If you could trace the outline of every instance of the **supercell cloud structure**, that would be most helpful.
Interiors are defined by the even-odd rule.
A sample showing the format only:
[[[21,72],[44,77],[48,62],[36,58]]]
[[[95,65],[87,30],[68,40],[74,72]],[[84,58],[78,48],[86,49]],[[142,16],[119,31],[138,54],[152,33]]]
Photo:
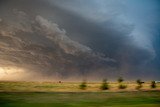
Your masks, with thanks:
[[[122,0],[48,0],[15,0],[17,1],[9,0],[1,0],[0,3],[0,80],[55,80],[59,79],[68,80],[79,80],[83,79],[94,80],[99,80],[103,78],[115,79],[120,76],[130,79],[140,78],[147,79],[159,79],[160,75],[159,69],[160,59],[160,52],[159,48],[160,44],[160,20],[160,9],[158,0]]]

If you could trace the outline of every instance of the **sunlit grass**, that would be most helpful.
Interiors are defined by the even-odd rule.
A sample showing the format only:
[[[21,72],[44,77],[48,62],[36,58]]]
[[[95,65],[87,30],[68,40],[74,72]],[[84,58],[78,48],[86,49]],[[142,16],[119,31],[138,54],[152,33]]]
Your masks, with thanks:
[[[6,91],[5,92],[37,92],[79,92],[83,91],[88,92],[101,92],[102,90],[100,88],[102,84],[101,82],[87,82],[87,85],[86,90],[82,90],[79,88],[79,84],[80,86],[81,82],[64,82],[60,83],[56,82],[0,82],[0,91],[2,92]],[[124,84],[128,86],[127,87],[126,89],[118,89],[119,84],[116,82],[109,82],[109,85],[110,89],[105,91],[109,92],[126,91],[137,91],[136,89],[137,83],[135,82],[124,82]],[[157,84],[157,87],[155,89],[151,89],[150,85],[152,84],[149,82],[145,82],[140,90],[144,90],[142,91],[149,90],[160,90],[160,84]]]

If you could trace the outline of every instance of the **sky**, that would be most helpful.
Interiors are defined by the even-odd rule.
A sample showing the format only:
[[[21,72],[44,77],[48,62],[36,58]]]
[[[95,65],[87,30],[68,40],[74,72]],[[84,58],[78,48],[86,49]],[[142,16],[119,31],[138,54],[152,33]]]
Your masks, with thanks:
[[[0,0],[0,80],[58,80],[65,80],[76,81],[84,79],[91,80],[101,80],[107,78],[113,80],[121,76],[128,80],[134,80],[140,78],[147,80],[159,80],[160,78],[160,23],[160,0],[83,0],[15,0],[17,1],[9,0]]]

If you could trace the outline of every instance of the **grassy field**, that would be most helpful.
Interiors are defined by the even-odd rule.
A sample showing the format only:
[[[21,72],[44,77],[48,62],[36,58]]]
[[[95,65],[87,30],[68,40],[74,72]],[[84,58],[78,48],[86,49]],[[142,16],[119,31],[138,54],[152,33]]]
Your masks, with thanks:
[[[0,82],[0,107],[160,107],[160,88],[159,83],[156,89],[152,89],[151,90],[149,82],[144,84],[142,89],[138,91],[136,90],[135,89],[136,83],[133,82],[125,83],[128,86],[127,89],[121,90],[118,89],[118,84],[114,82],[110,83],[110,90],[104,91],[100,90],[101,83],[96,82],[94,83],[88,83],[87,86],[88,86],[86,90],[80,90],[79,88],[79,84],[81,83],[75,82],[76,83],[70,82],[61,83],[53,82]]]
[[[79,89],[80,82],[64,82],[60,83],[56,82],[5,82],[1,81],[0,84],[0,92],[101,92],[100,87],[102,83],[100,82],[88,82],[87,84],[87,88],[88,89],[84,90]],[[106,91],[108,92],[112,92],[123,91],[138,91],[134,88],[138,85],[134,82],[125,82],[123,83],[127,85],[127,88],[122,90],[118,89],[118,85],[120,85],[116,82],[111,82],[110,84],[109,82],[110,89]],[[150,88],[150,82],[146,82],[143,86],[141,90],[145,91],[150,90],[160,90],[160,84],[157,84],[157,88],[153,89]]]
[[[9,92],[10,93],[6,92],[0,93],[0,107],[160,107],[160,92],[152,91],[148,92],[55,92]]]

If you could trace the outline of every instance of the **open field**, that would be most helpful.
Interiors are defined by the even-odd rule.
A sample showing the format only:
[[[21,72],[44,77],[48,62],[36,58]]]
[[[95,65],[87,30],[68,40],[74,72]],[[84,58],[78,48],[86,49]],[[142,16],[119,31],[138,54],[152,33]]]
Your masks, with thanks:
[[[0,82],[0,107],[160,107],[160,85],[158,84],[157,88],[153,90],[153,89],[150,88],[150,84],[148,83],[143,84],[144,87],[139,91],[135,90],[136,83],[132,82],[128,83],[125,83],[128,85],[127,89],[121,90],[118,89],[118,84],[114,82],[110,83],[110,90],[104,91],[100,90],[101,83],[96,82],[94,83],[88,83],[87,86],[88,86],[86,90],[80,90],[79,87],[80,82],[67,82],[63,83],[51,82]]]
[[[84,90],[79,89],[79,84],[80,86],[81,82],[64,82],[60,83],[56,82],[0,82],[0,92],[82,92],[101,92],[100,87],[102,83],[100,82],[88,82],[87,84],[87,88],[88,89]],[[122,90],[118,89],[118,85],[120,85],[116,82],[111,82],[109,83],[110,89],[106,91],[108,92],[112,92],[123,91],[138,91],[134,88],[138,85],[134,82],[125,82],[123,83],[127,85],[127,88]],[[157,88],[153,89],[150,88],[150,82],[146,82],[145,84],[144,82],[142,89],[140,89],[144,91],[151,90],[159,90],[160,92],[160,82],[158,85],[157,83]]]
[[[160,92],[154,91],[149,91],[147,92],[72,92],[74,93],[68,92],[22,92],[4,92],[0,93],[0,107],[160,107]]]

